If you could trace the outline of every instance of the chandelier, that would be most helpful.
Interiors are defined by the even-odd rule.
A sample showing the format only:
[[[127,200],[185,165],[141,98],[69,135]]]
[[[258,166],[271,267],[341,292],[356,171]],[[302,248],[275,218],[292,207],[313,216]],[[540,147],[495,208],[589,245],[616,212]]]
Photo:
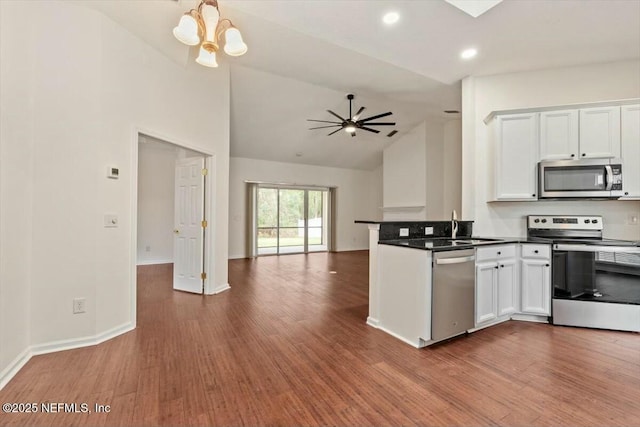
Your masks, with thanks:
[[[174,36],[181,42],[189,46],[200,45],[199,56],[195,59],[198,64],[209,67],[217,67],[216,54],[219,49],[219,44],[224,32],[224,52],[231,56],[240,56],[247,52],[248,47],[243,41],[240,31],[235,27],[229,19],[220,19],[220,15],[217,0],[201,0],[197,8],[187,12],[181,17],[178,25],[173,30]]]

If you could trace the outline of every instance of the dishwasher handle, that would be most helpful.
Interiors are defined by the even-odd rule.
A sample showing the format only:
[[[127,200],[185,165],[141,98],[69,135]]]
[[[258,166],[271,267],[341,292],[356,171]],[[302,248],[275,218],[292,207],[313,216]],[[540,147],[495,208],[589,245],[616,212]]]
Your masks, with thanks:
[[[444,258],[436,259],[436,264],[439,265],[452,264],[456,264],[474,261],[476,256],[472,255],[471,256],[452,258]]]

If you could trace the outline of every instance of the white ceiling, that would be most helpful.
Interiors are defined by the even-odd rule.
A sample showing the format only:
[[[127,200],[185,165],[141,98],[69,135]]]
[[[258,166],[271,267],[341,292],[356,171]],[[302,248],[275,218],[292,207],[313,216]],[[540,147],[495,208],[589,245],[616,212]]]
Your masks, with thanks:
[[[231,106],[231,155],[281,161],[351,168],[371,169],[381,164],[381,149],[426,118],[446,119],[443,109],[460,109],[460,79],[468,75],[480,75],[636,58],[640,58],[640,0],[505,0],[476,19],[441,0],[386,1],[318,0],[219,0],[222,17],[230,17],[242,33],[250,49],[246,55],[236,58],[220,55],[219,61],[232,65]],[[182,13],[198,3],[194,0],[148,0],[144,1],[94,0],[85,4],[101,11],[179,64],[192,67],[194,51],[174,40],[170,32]],[[347,92],[356,93],[356,106],[365,105],[370,114],[392,111],[399,133],[393,138],[361,132],[353,139],[341,131],[329,138],[323,130],[309,131],[307,119],[330,119],[327,109],[346,114],[349,104],[344,97]],[[396,26],[388,27],[381,23],[382,14],[392,9],[402,16]],[[459,51],[469,47],[478,48],[478,57],[470,61],[459,60]]]

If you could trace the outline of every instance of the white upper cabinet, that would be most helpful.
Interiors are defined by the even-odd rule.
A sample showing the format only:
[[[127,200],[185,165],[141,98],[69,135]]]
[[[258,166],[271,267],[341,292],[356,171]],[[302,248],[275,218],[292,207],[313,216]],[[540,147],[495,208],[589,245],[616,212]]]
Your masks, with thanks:
[[[622,167],[623,177],[623,189],[625,198],[640,198],[640,104],[632,105],[623,106],[621,112],[621,147],[623,163]]]
[[[538,113],[524,113],[498,116],[495,123],[496,141],[495,200],[537,200],[536,181],[537,174],[536,170],[538,154]]]
[[[580,109],[579,126],[580,129],[579,142],[580,153],[578,158],[617,158],[621,157],[620,131],[620,106],[612,106],[608,107],[600,107]]]
[[[579,110],[563,110],[561,111],[546,111],[540,113],[540,160],[571,160],[579,158]]]

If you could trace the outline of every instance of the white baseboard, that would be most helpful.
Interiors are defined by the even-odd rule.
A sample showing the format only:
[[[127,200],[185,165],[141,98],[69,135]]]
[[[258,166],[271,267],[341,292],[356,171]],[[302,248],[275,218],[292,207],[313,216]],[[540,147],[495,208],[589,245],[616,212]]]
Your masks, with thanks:
[[[163,259],[161,260],[138,260],[136,264],[137,265],[139,266],[144,265],[148,265],[167,264],[171,264],[174,262],[173,259]]]
[[[542,323],[549,323],[548,318],[548,316],[544,315],[540,315],[518,314],[513,314],[511,318],[512,320],[521,321],[535,322]]]
[[[421,346],[420,339],[418,338],[417,342],[414,342],[391,331],[379,325],[378,324],[377,328],[394,337],[395,338],[400,340],[410,345],[415,348],[420,348]]]
[[[230,285],[227,283],[223,284],[218,286],[219,287],[214,288],[212,293],[211,294],[211,295],[215,295],[228,290],[230,289]]]
[[[135,323],[128,322],[96,335],[66,340],[62,340],[30,346],[21,353],[0,375],[0,391],[33,356],[68,350],[96,345],[135,329]]]
[[[32,356],[31,352],[30,347],[28,347],[14,359],[0,374],[0,390],[14,377],[25,364],[29,361]]]
[[[360,251],[369,250],[368,244],[367,246],[361,247],[344,247],[338,248],[334,251],[337,252],[341,252],[356,251]]]
[[[371,326],[375,328],[378,328],[379,323],[378,319],[373,318],[369,316],[368,316],[366,321],[367,325]]]
[[[228,255],[228,259],[230,260],[235,259],[242,259],[249,258],[248,256],[244,255]]]

